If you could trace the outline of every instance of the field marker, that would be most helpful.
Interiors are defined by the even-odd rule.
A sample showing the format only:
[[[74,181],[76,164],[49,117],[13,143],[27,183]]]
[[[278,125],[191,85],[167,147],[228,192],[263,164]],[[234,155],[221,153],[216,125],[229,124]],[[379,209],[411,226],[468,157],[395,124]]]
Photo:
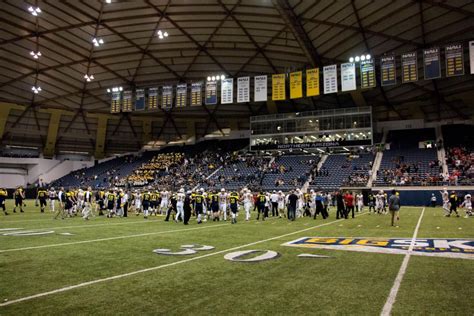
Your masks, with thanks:
[[[408,266],[409,261],[415,244],[419,228],[424,214],[425,208],[423,208],[416,226],[410,245],[397,275],[386,302],[381,313],[381,316],[387,316],[391,315],[391,312],[394,304],[402,281]]]
[[[333,224],[345,219],[340,219],[334,221],[325,223],[289,233],[274,237],[250,243],[203,255],[178,261],[131,272],[104,278],[81,283],[57,289],[24,297],[0,303],[0,307],[11,305],[17,303],[34,299],[79,288],[95,284],[118,279],[134,275],[157,270],[205,258],[228,252],[237,250],[251,246],[286,237],[301,233],[313,229]],[[365,215],[368,213],[361,213],[356,215],[355,217]]]
[[[72,242],[35,246],[20,248],[4,249],[0,249],[0,253],[19,251],[37,249],[55,247],[65,246],[70,245],[90,243],[96,242],[113,240],[140,237],[154,235],[164,234],[169,233],[186,231],[199,230],[210,228],[214,228],[224,226],[230,224],[219,224],[221,225],[199,227],[195,228],[182,229],[174,230],[170,230],[157,232],[145,233],[140,234],[123,236],[102,238],[98,239],[87,240]]]

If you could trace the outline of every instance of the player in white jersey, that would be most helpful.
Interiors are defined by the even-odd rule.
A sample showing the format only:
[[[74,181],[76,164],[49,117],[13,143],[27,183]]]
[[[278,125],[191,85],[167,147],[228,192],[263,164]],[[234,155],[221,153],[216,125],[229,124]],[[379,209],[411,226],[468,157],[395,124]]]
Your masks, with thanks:
[[[50,211],[54,213],[55,211],[55,206],[56,200],[58,200],[57,192],[55,190],[53,186],[49,191],[48,194],[50,207]]]
[[[87,191],[83,192],[84,195],[83,200],[83,204],[82,215],[83,219],[88,220],[92,213],[92,197],[93,195],[91,187],[88,187]]]
[[[167,211],[169,207],[170,196],[170,192],[169,192],[165,189],[160,193],[161,197],[160,210],[160,214],[166,214]]]
[[[210,205],[208,208],[208,195],[205,191],[204,188],[200,188],[200,191],[203,197],[204,197],[205,203],[203,205],[203,215],[202,213],[203,220],[201,221],[205,222],[207,221],[208,215],[207,209],[209,208],[209,213],[211,212],[210,209]]]
[[[281,190],[279,191],[278,192],[278,200],[277,198],[278,204],[278,213],[280,218],[282,218],[282,214],[285,218],[286,217],[285,210],[285,196]]]
[[[138,216],[140,214],[141,210],[141,194],[136,190],[133,194],[133,200],[132,205],[136,215]]]
[[[443,191],[440,191],[442,198],[443,205],[442,207],[444,211],[445,215],[451,214],[450,213],[450,209],[449,194],[447,190],[447,188],[443,188]]]
[[[177,212],[175,220],[175,222],[178,222],[179,215],[184,222],[184,209],[185,193],[184,188],[181,188],[177,194],[176,195],[176,202],[177,200],[176,206]]]
[[[308,203],[311,216],[312,217],[314,217],[316,210],[316,194],[314,190],[312,189],[311,188],[308,198],[309,199]]]
[[[244,188],[243,191],[242,197],[242,201],[244,206],[245,214],[245,218],[247,222],[250,218],[250,211],[252,207],[253,197],[252,193],[248,189]]]
[[[381,189],[378,194],[377,193],[375,197],[376,199],[376,203],[375,207],[377,212],[378,213],[380,214],[384,212],[383,211],[385,200],[384,192]]]
[[[226,221],[227,215],[227,214],[228,194],[226,193],[224,188],[222,188],[221,191],[218,196],[219,206],[219,210],[221,213],[223,217],[223,220]]]
[[[364,204],[363,203],[363,197],[362,193],[358,193],[360,194],[356,194],[356,211],[358,212],[362,212]]]
[[[470,194],[466,194],[464,198],[464,200],[462,204],[461,205],[462,209],[463,207],[465,211],[465,218],[470,218],[468,217],[474,215],[472,211],[472,205],[471,196]]]
[[[303,216],[304,206],[304,195],[302,191],[298,188],[295,193],[297,196],[298,197],[296,215],[297,217],[301,217]]]
[[[85,192],[81,189],[79,189],[77,196],[77,212],[82,211],[84,204],[84,200]]]

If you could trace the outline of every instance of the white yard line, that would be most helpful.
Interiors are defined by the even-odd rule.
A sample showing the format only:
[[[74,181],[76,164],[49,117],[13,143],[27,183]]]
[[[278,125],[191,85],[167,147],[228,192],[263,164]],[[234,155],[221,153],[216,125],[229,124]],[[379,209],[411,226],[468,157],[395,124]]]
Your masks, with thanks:
[[[394,304],[402,281],[406,272],[408,265],[415,243],[420,225],[424,214],[425,208],[423,208],[416,226],[413,235],[409,248],[405,256],[398,273],[395,279],[386,302],[381,313],[381,316],[387,316],[391,315],[391,312]]]
[[[230,224],[220,224],[218,225],[208,226],[204,226],[193,228],[171,230],[156,232],[146,233],[131,235],[112,237],[96,239],[91,240],[87,240],[72,242],[53,244],[37,246],[33,246],[20,248],[4,249],[0,249],[0,253],[29,250],[64,246],[89,243],[122,239],[141,237],[155,235],[170,233],[188,231],[199,230],[224,226]]]
[[[1,303],[0,302],[0,307],[9,305],[38,298],[79,288],[95,284],[123,278],[134,275],[157,270],[181,264],[205,258],[237,250],[243,248],[290,236],[321,227],[333,224],[345,219],[340,219],[334,221],[325,223],[289,233],[274,237],[238,246],[215,252],[195,257],[174,262],[131,272],[86,282],[57,289],[24,297]],[[365,215],[368,213],[362,213],[355,216]]]
[[[158,220],[153,220],[147,219],[149,220],[136,220],[124,222],[117,223],[113,223],[91,224],[84,224],[67,226],[45,227],[23,228],[25,229],[37,231],[45,230],[58,229],[80,228],[96,227],[103,226],[110,226],[123,225],[132,224],[143,223],[158,222]]]

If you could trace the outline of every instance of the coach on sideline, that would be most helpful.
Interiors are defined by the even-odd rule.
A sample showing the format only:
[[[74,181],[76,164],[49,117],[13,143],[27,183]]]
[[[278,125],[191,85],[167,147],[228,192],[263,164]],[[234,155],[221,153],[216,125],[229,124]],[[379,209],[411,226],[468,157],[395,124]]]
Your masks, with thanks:
[[[293,189],[288,197],[288,219],[292,221],[294,221],[296,216],[296,207],[298,199],[298,197],[294,192],[294,190]]]
[[[392,193],[389,199],[389,210],[391,214],[391,226],[394,226],[395,216],[397,221],[399,221],[400,199],[398,195],[398,194],[394,188],[392,191]]]

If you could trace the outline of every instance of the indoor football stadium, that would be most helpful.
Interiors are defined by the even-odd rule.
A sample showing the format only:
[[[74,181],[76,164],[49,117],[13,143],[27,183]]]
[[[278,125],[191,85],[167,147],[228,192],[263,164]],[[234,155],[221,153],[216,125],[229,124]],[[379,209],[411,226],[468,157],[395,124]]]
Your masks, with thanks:
[[[0,0],[0,315],[474,315],[474,215],[471,196],[474,192],[474,0]]]

